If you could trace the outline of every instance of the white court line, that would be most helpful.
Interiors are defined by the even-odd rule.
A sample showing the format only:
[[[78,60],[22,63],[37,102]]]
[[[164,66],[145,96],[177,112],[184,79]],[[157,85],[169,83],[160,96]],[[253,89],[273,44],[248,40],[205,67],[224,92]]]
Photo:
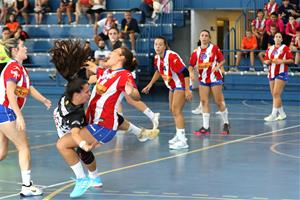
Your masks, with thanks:
[[[263,107],[263,108],[248,104],[247,101],[248,100],[243,100],[242,103],[245,107],[258,109],[263,110],[270,110],[270,108],[267,108]]]
[[[269,134],[271,134],[275,131],[269,131],[267,132],[262,133],[255,135],[254,135],[247,137],[234,140],[229,141],[222,144],[225,145],[236,143],[244,141],[253,139],[259,137],[265,136]],[[47,186],[44,187],[44,189],[54,187],[60,185],[62,185],[67,184],[75,181],[72,180],[67,181],[61,182]],[[182,153],[172,156],[169,157],[171,158],[179,157],[181,156],[190,154],[194,152],[199,152],[199,148],[198,150],[193,150],[186,153]],[[277,132],[296,128],[300,127],[300,124],[299,124],[297,125],[296,125],[280,129],[276,130]],[[20,194],[18,193],[9,195],[1,197],[0,196],[0,200],[2,199],[6,199],[12,197],[17,196]],[[221,144],[215,144],[211,146],[203,147],[203,148],[207,150],[217,147],[221,146]],[[150,161],[149,161],[150,163],[152,162]],[[201,147],[200,149],[202,149]]]

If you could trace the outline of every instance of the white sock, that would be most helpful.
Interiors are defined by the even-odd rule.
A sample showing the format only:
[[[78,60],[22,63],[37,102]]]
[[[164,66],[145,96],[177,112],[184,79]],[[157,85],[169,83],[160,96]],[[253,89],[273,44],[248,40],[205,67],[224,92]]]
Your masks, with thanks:
[[[202,105],[201,100],[198,107],[198,108],[202,109]]]
[[[129,122],[129,127],[127,131],[127,132],[132,133],[135,135],[139,136],[141,132],[141,129],[136,126],[133,124]]]
[[[94,171],[90,171],[88,170],[89,177],[94,179],[97,178],[98,175],[96,174],[98,173],[97,169]]]
[[[203,115],[203,127],[206,129],[210,128],[209,127],[209,122],[210,114],[208,113],[203,113],[202,117]]]
[[[182,129],[176,128],[176,134],[179,140],[184,141],[186,141],[187,140],[185,136],[185,129],[184,128]]]
[[[285,113],[282,106],[278,108],[277,109],[280,115],[285,115]]]
[[[147,107],[144,111],[143,113],[151,120],[154,118],[154,114],[152,110],[151,109]]]
[[[74,165],[70,166],[74,173],[76,177],[76,179],[85,178],[86,176],[82,165],[80,161]]]
[[[278,109],[274,107],[273,106],[271,115],[276,116],[277,116]]]
[[[25,171],[21,171],[22,180],[22,184],[26,186],[28,186],[32,183],[30,183],[31,179],[31,170],[23,170]]]
[[[227,108],[222,112],[220,113],[223,120],[224,124],[227,123],[225,124],[229,124],[228,119],[228,112]]]

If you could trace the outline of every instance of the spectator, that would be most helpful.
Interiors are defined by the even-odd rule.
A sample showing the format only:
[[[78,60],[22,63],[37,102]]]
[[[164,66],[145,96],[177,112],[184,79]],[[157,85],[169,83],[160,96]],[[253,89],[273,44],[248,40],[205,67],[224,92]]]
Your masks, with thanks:
[[[44,14],[49,11],[50,11],[50,9],[48,5],[48,0],[35,0],[35,5],[34,9],[35,15],[36,24],[38,24],[38,25],[42,23],[42,19]]]
[[[86,12],[91,8],[90,0],[78,0],[77,4],[76,2],[76,6],[75,17],[76,15],[75,22],[77,24],[79,24],[79,19],[81,14],[83,13],[87,15],[89,22],[89,24],[92,24],[92,20],[91,15]]]
[[[166,13],[170,13],[173,9],[173,1],[167,0],[160,0],[160,2],[162,6],[162,12]]]
[[[279,6],[276,2],[276,0],[268,0],[270,1],[266,4],[265,4],[264,8],[265,16],[268,20],[270,18],[272,13],[278,13],[279,7]]]
[[[263,9],[262,11],[261,9],[257,11],[257,15],[256,19],[253,20],[251,24],[252,29],[252,33],[256,36],[258,45],[259,48],[263,47],[262,46],[262,42],[263,36],[265,32],[266,20],[264,17]]]
[[[138,25],[138,23],[136,19],[132,18],[131,12],[130,11],[126,11],[124,14],[124,18],[121,23],[121,29],[120,38],[123,39],[130,39],[131,46],[131,50],[134,55],[135,53],[136,39],[138,36],[140,32]]]
[[[29,0],[16,0],[14,4],[14,14],[17,16],[21,14],[24,19],[25,24],[29,24],[29,18],[28,14],[29,10],[28,11],[29,7]]]
[[[14,14],[10,14],[8,19],[5,25],[7,27],[8,27],[12,35],[14,35],[20,25],[20,23],[16,20],[16,16]]]
[[[89,2],[92,6],[88,11],[87,9],[87,13],[90,15],[96,14],[95,15],[95,22],[98,22],[100,18],[100,14],[105,11],[106,7],[106,0],[90,0]]]
[[[295,63],[294,61],[295,66],[297,66],[300,60],[300,27],[298,27],[296,31],[296,37],[293,38],[290,45],[290,49],[293,51],[298,51],[295,54]]]
[[[112,28],[108,31],[109,42],[108,43],[108,49],[112,51],[118,48],[122,47],[122,43],[119,39],[119,32],[117,28],[114,27]]]
[[[94,56],[94,50],[91,49],[90,43],[87,39],[85,42],[84,49],[86,49],[88,51],[88,55],[87,53],[88,57],[87,60],[90,61],[94,62],[95,61]]]
[[[280,5],[278,12],[279,16],[282,20],[284,24],[287,24],[289,21],[289,17],[292,15],[291,10],[293,10],[294,9],[292,5],[289,2],[289,0],[282,0],[282,5]]]
[[[290,11],[298,23],[300,23],[300,3],[297,3],[294,9],[290,10]]]
[[[286,44],[289,46],[292,39],[296,37],[296,31],[299,27],[299,23],[295,20],[293,16],[292,15],[289,17],[289,21],[286,25],[285,33],[286,35]]]
[[[109,39],[108,36],[108,30],[109,30],[113,27],[117,27],[118,22],[117,21],[114,17],[112,13],[110,11],[105,18],[95,23],[94,28],[94,38],[96,45],[100,39],[104,40],[105,41]],[[99,35],[97,33],[99,26],[101,31]]]
[[[146,18],[151,18],[153,11],[153,0],[142,0],[142,4],[141,2],[140,7],[141,13],[142,11],[140,23],[143,24],[146,22]]]
[[[251,71],[255,71],[254,66],[254,51],[257,47],[257,42],[256,37],[252,34],[251,30],[247,30],[246,32],[246,36],[242,39],[241,51],[238,51],[237,54],[236,66],[239,66],[241,60],[242,54],[250,54],[250,63],[251,67],[248,69]],[[242,52],[246,50],[248,52]]]
[[[284,24],[282,20],[278,18],[278,14],[276,13],[272,13],[270,17],[271,18],[267,20],[266,23],[266,30],[267,34],[271,35],[270,34],[270,28],[271,24],[275,24],[279,32],[284,33]]]
[[[96,64],[101,66],[101,62],[105,60],[108,56],[110,52],[107,47],[105,43],[105,41],[101,40],[99,40],[97,46],[98,46],[98,50],[96,50],[94,54],[95,62]]]
[[[14,36],[15,39],[19,39],[23,41],[24,41],[29,38],[29,35],[23,30],[22,26],[19,26],[17,29],[16,34],[15,32]]]
[[[5,23],[6,13],[6,8],[5,10],[3,0],[0,0],[0,24],[3,23],[4,24]]]
[[[4,11],[5,15],[10,14],[12,14],[14,11],[15,0],[2,0],[3,2],[3,8],[2,8]],[[3,19],[6,21],[6,18]]]
[[[73,0],[61,0],[60,2],[60,6],[57,10],[58,25],[59,24],[63,23],[62,22],[62,13],[65,12],[67,13],[68,19],[68,23],[71,24],[72,22],[72,15],[71,15],[73,10],[74,4],[73,5]]]
[[[4,45],[1,44],[4,41],[10,38],[11,36],[11,34],[9,28],[5,27],[2,30],[2,37],[0,41],[0,73],[1,75],[2,70],[3,70],[7,63],[10,59],[5,50]]]

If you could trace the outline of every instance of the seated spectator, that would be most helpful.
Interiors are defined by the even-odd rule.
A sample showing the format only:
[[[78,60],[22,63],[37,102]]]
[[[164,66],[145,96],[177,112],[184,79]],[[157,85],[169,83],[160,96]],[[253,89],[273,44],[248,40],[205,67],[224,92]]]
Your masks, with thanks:
[[[7,27],[8,27],[12,35],[14,35],[20,25],[20,23],[16,20],[16,16],[14,14],[10,14],[8,19],[5,25]]]
[[[106,45],[104,40],[99,40],[98,45],[97,43],[98,49],[99,50],[96,50],[94,55],[95,61],[96,64],[102,66],[103,63],[108,56],[111,51],[109,51]]]
[[[50,8],[48,4],[48,0],[35,0],[35,8],[34,6],[35,18],[36,24],[38,24],[38,25],[42,23],[42,20],[43,16],[45,13],[50,11]]]
[[[106,7],[106,0],[90,0],[89,2],[92,6],[91,8],[87,10],[87,13],[90,15],[95,15],[95,22],[98,22],[100,18],[100,14],[105,11]]]
[[[296,31],[296,37],[293,38],[290,45],[290,49],[293,51],[298,51],[295,54],[295,63],[294,61],[295,66],[297,66],[300,60],[300,27],[298,27]]]
[[[6,20],[5,21],[6,15],[6,8],[5,10],[3,0],[0,0],[0,24],[5,24],[5,22]]]
[[[270,1],[266,4],[265,4],[264,8],[265,16],[268,20],[270,18],[272,13],[278,13],[279,7],[279,6],[276,2],[276,0],[268,0]]]
[[[19,26],[17,29],[16,34],[15,32],[14,37],[15,39],[19,39],[23,41],[24,41],[29,38],[29,34],[28,36],[27,32],[25,32],[22,28],[22,26]]]
[[[269,49],[267,48],[275,44],[274,38],[275,34],[279,31],[278,30],[275,24],[272,24],[270,27],[270,35],[268,35],[265,37],[264,38],[263,45],[265,42],[265,46],[263,46],[262,50],[264,50]],[[261,51],[263,52],[260,52],[258,56],[261,62],[264,63],[265,51]],[[267,65],[263,64],[264,71],[268,72],[268,68]]]
[[[282,5],[279,6],[278,15],[279,13],[279,18],[281,18],[284,24],[287,24],[289,20],[289,17],[292,15],[291,10],[293,10],[294,9],[292,5],[289,2],[289,0],[282,0]]]
[[[2,37],[0,41],[0,75],[2,71],[3,70],[7,63],[10,59],[5,50],[3,45],[1,45],[1,41],[2,42],[10,38],[11,38],[11,34],[9,28],[5,27],[3,27],[2,32]]]
[[[3,0],[3,8],[2,8],[4,11],[6,15],[12,14],[14,11],[15,0]],[[6,21],[6,17],[4,20]]]
[[[72,22],[72,13],[74,5],[72,0],[61,0],[60,2],[60,6],[57,10],[58,25],[59,24],[63,23],[62,22],[62,13],[65,12],[66,12],[66,13],[68,17],[68,23],[71,24]]]
[[[82,13],[87,15],[89,22],[89,24],[92,24],[92,20],[91,15],[87,13],[87,9],[88,11],[91,7],[90,0],[78,0],[77,4],[76,2],[75,17],[76,17],[75,19],[75,23],[78,24],[79,24],[79,19]]]
[[[105,18],[95,23],[94,28],[94,40],[96,44],[97,44],[100,39],[101,39],[105,41],[109,39],[108,36],[108,30],[109,30],[113,27],[117,27],[118,21],[116,20],[111,12],[108,12],[106,18]],[[99,34],[97,34],[98,30],[99,27],[101,31]]]
[[[141,13],[142,11],[140,23],[143,24],[146,22],[146,18],[151,18],[153,11],[153,0],[143,0],[141,4],[140,3],[140,7]]]
[[[265,32],[266,19],[264,17],[263,9],[262,11],[261,9],[257,11],[257,15],[256,19],[253,20],[251,24],[252,29],[252,33],[256,36],[258,45],[259,49],[260,48],[262,47],[262,43],[263,35]]]
[[[24,19],[25,24],[29,24],[29,14],[28,16],[29,8],[29,0],[16,0],[14,6],[14,14],[17,16],[21,14]]]
[[[296,31],[299,27],[299,23],[295,20],[293,16],[292,15],[289,17],[289,21],[286,25],[285,33],[286,35],[286,40],[285,44],[289,46],[292,39],[296,37]]]
[[[124,40],[129,38],[130,39],[131,47],[132,52],[135,54],[136,39],[138,36],[140,32],[138,25],[138,23],[136,19],[132,18],[131,12],[130,11],[126,11],[124,14],[124,18],[121,23],[121,29],[120,38]]]
[[[112,28],[108,31],[108,35],[109,39],[108,42],[108,48],[111,52],[112,51],[118,48],[122,47],[123,44],[122,43],[119,39],[119,32],[117,28],[114,27]]]
[[[84,46],[84,50],[85,48],[88,52],[88,56],[87,60],[90,61],[94,62],[95,61],[94,54],[94,50],[92,50],[90,45],[90,41],[86,40]]]
[[[242,39],[241,50],[242,51],[238,51],[237,54],[236,66],[239,66],[240,64],[241,58],[243,54],[250,54],[250,63],[251,67],[248,69],[251,71],[255,71],[254,66],[254,52],[253,50],[257,49],[257,42],[256,37],[252,34],[251,30],[247,30],[246,32],[246,36]]]

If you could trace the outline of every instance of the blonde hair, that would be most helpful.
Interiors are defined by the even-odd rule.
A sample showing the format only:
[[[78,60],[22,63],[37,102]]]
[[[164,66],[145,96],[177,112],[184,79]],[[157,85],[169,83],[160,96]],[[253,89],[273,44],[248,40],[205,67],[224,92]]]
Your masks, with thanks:
[[[12,58],[12,49],[14,48],[18,48],[19,40],[14,38],[11,38],[3,41],[2,39],[0,42],[1,45],[3,45],[7,55],[8,55],[8,57]]]

